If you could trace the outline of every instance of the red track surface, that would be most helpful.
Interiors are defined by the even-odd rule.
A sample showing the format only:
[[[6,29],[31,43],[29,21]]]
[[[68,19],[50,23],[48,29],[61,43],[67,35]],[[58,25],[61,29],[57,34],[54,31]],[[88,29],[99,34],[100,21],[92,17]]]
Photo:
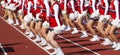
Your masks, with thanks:
[[[89,39],[93,37],[90,36],[86,38],[79,38],[79,37],[81,33],[75,34],[71,35],[73,34],[70,34],[70,30],[69,32],[65,32],[61,35],[60,36],[56,36],[56,38],[55,38],[61,47],[65,54],[66,55],[97,55],[94,53],[97,53],[101,55],[120,55],[120,51],[115,51],[110,47],[112,46],[102,46],[100,43],[103,41],[93,42],[89,41]],[[36,45],[27,38],[17,30],[16,29],[12,27],[8,24],[2,19],[0,17],[0,43],[2,43],[2,45],[7,53],[9,55],[47,55],[49,54],[42,49]],[[0,55],[4,55],[1,49],[0,47]],[[91,50],[89,51],[83,48],[85,47],[89,49]],[[2,12],[1,11],[0,16],[2,16],[4,12]],[[120,34],[117,34],[117,36],[120,36]],[[21,30],[22,32],[25,30]],[[19,27],[16,28],[20,29]],[[94,52],[89,52],[92,51]],[[73,43],[74,41],[74,45]],[[61,38],[62,37],[64,38]]]

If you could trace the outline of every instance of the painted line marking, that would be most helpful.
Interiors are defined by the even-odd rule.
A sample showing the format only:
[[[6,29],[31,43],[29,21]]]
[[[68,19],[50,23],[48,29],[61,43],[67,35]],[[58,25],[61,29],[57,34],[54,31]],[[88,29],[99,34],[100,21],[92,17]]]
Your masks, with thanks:
[[[14,26],[7,23],[8,22],[4,20],[6,19],[2,19],[4,18],[0,16],[0,18],[4,21],[9,25],[19,32],[32,42],[39,47],[49,54],[51,54],[51,53],[38,44],[31,39],[21,31],[17,28]]]
[[[69,42],[70,42],[75,45],[81,47],[86,50],[87,50],[97,55],[102,55],[94,51],[90,50],[90,49],[83,46],[70,40],[66,38],[62,37],[64,36],[58,35],[59,37]]]
[[[8,55],[4,48],[3,47],[1,43],[0,42],[0,47],[2,50],[4,54],[4,55]]]

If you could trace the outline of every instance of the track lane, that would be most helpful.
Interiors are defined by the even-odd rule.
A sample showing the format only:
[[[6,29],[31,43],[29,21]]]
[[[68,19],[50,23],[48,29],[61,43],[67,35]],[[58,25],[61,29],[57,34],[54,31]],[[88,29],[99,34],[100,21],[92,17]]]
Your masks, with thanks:
[[[29,40],[23,35],[17,31],[5,22],[6,21],[1,20],[1,17],[0,19],[0,27],[1,25],[0,30],[0,43],[2,43],[3,47],[6,51],[8,54],[9,55],[48,55],[48,54],[33,43]]]

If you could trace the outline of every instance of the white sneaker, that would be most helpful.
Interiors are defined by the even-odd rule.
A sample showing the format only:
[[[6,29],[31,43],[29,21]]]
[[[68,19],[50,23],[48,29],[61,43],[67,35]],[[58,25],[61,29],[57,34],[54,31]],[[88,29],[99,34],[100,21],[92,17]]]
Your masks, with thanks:
[[[19,23],[17,19],[15,25],[14,23],[15,27],[17,25],[19,25]]]
[[[54,53],[53,51],[50,55],[56,55],[58,53],[56,49],[54,49]]]
[[[7,22],[10,24],[14,24],[14,21],[10,18],[8,18]]]
[[[47,43],[45,39],[43,38],[41,38],[40,46],[41,45],[42,46],[47,45]]]
[[[37,34],[36,37],[34,40],[34,42],[39,41],[41,41],[41,39]]]
[[[117,43],[115,42],[113,42],[113,44],[112,48],[116,48],[117,47]]]
[[[84,38],[89,36],[86,34],[82,34],[84,35],[80,36],[80,38]]]
[[[92,39],[89,40],[92,41],[99,41],[100,40],[98,36],[96,35],[94,35]]]
[[[51,47],[50,44],[47,44],[49,45],[43,48],[47,50],[53,49],[52,45]]]
[[[28,38],[33,38],[34,36],[34,35],[31,31],[28,36],[30,37]]]
[[[20,26],[21,29],[25,29],[24,24],[23,26],[23,22]]]
[[[112,45],[112,42],[107,38],[106,38],[104,43],[102,44],[105,45]]]
[[[70,26],[66,26],[65,29],[65,31],[70,31],[71,30]]]
[[[105,44],[105,41],[101,43],[101,45]]]
[[[107,38],[102,38],[105,40],[100,44],[102,45],[106,44],[104,43],[107,42]]]
[[[78,33],[78,32],[77,28],[73,28],[75,29],[70,33],[74,34]]]
[[[120,50],[120,43],[117,43],[117,45],[115,49],[113,50]]]
[[[27,30],[25,33],[26,35],[30,33],[28,32]]]

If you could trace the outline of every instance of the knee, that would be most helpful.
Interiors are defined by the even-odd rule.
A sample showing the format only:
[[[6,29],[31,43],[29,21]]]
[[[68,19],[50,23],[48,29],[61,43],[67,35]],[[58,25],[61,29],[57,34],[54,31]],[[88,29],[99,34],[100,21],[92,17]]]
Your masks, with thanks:
[[[47,36],[46,41],[50,42],[49,37],[48,38]]]
[[[92,28],[90,24],[87,24],[87,28],[91,29]]]
[[[102,29],[98,27],[97,29],[99,33],[101,30]]]
[[[97,31],[100,32],[100,29],[98,28],[97,27]]]
[[[38,32],[40,30],[37,28],[34,29]]]
[[[111,31],[110,30],[109,35],[113,35],[113,32]]]

